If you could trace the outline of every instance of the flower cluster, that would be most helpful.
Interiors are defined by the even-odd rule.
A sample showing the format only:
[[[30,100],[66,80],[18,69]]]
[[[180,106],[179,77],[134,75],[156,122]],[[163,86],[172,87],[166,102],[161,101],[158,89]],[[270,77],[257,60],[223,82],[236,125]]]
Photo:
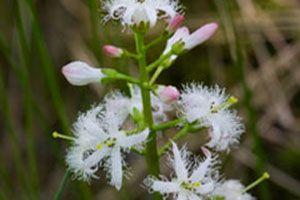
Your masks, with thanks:
[[[107,12],[107,16],[105,17],[105,21],[111,20],[118,20],[125,26],[129,26],[140,25],[141,23],[148,24],[152,27],[156,25],[158,19],[162,19],[169,20],[173,18],[181,12],[181,7],[177,0],[142,0],[144,1],[136,0],[109,0],[104,2],[103,8]]]
[[[209,87],[199,83],[184,84],[181,90],[173,86],[167,86],[156,84],[156,80],[161,73],[172,64],[181,53],[191,50],[211,37],[216,31],[219,26],[215,23],[210,23],[203,26],[191,34],[187,27],[181,27],[184,17],[181,12],[181,6],[177,0],[108,0],[103,2],[103,8],[107,12],[106,21],[110,19],[119,20],[121,24],[132,30],[135,35],[136,53],[132,53],[123,48],[107,44],[103,48],[104,54],[108,57],[117,58],[128,57],[138,61],[141,76],[137,78],[108,68],[95,68],[84,62],[78,61],[68,64],[62,68],[62,72],[65,77],[72,85],[81,86],[93,83],[105,83],[116,80],[126,81],[128,86],[127,95],[118,91],[109,93],[99,105],[93,107],[85,113],[81,113],[73,126],[74,137],[64,136],[55,132],[54,136],[72,140],[72,145],[67,152],[66,161],[69,169],[78,179],[89,181],[93,178],[98,178],[98,169],[104,170],[111,185],[120,190],[122,186],[124,171],[127,167],[125,156],[133,151],[145,157],[151,173],[143,182],[149,191],[159,193],[165,197],[172,197],[179,200],[202,200],[207,199],[248,200],[255,199],[250,195],[246,193],[253,185],[245,188],[239,181],[231,180],[226,181],[220,178],[219,166],[221,161],[216,154],[221,151],[228,151],[234,146],[238,144],[241,135],[244,131],[244,126],[236,111],[231,108],[238,100],[234,97],[226,94],[224,89],[217,86]],[[205,129],[210,138],[201,148],[205,158],[196,157],[184,147],[180,150],[175,142],[188,134],[200,134]],[[168,23],[163,34],[155,42],[145,45],[143,37],[149,27],[153,27],[159,19],[166,19]],[[169,178],[159,175],[159,167],[160,157],[172,147],[172,153],[169,157],[169,163],[175,174]],[[159,41],[167,41],[165,48],[159,58],[151,64],[147,64],[146,51]],[[171,128],[181,129],[159,149],[156,143],[156,133]],[[256,182],[263,180],[266,176]],[[138,26],[143,24],[148,26]]]

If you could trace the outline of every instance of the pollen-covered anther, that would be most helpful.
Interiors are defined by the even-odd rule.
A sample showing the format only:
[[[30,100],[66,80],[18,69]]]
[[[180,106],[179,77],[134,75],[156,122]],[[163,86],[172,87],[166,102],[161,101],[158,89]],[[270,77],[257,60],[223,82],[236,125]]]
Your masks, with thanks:
[[[224,109],[228,108],[234,104],[238,102],[237,98],[236,98],[232,96],[231,97],[227,99],[228,100],[218,105],[217,104],[216,106],[214,101],[211,106],[211,111],[212,113],[216,113],[221,110]]]

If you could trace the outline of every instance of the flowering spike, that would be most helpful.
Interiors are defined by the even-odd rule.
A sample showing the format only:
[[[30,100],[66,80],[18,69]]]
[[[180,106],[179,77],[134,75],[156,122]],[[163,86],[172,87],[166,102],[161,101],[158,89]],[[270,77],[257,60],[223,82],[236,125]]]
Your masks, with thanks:
[[[85,63],[80,61],[75,61],[77,62],[72,62],[66,65],[62,68],[62,72],[65,77],[68,81],[70,83],[73,85],[80,86],[86,85],[90,83],[99,82],[101,79],[105,77],[106,76],[102,73],[101,69],[94,68]]]
[[[178,91],[176,87],[172,86],[160,86],[158,90],[158,94],[161,100],[166,103],[169,104],[170,104],[178,100],[180,96],[180,92]]]
[[[176,31],[182,24],[185,18],[183,15],[176,15],[176,16],[172,18],[169,22],[169,24],[167,28],[168,32],[172,33]]]
[[[104,54],[108,56],[108,57],[117,58],[121,57],[123,55],[124,51],[122,49],[112,45],[105,45],[104,47],[103,45],[103,50]]]

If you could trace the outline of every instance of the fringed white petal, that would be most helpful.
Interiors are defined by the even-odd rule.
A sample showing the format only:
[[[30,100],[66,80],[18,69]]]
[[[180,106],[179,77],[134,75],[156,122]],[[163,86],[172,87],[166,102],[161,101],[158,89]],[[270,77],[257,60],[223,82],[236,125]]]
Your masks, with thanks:
[[[186,180],[188,176],[188,172],[186,168],[186,164],[184,158],[182,158],[181,154],[177,146],[173,141],[172,143],[173,147],[174,161],[173,166],[174,164],[174,169],[176,173],[178,179],[182,180]]]
[[[111,158],[111,184],[113,185],[119,190],[121,189],[123,177],[122,162],[121,150],[120,147],[117,146],[112,149],[110,160]]]
[[[154,191],[159,192],[163,194],[171,193],[175,193],[179,191],[180,187],[179,187],[178,183],[173,182],[157,181],[153,181],[152,185],[151,187]]]
[[[140,133],[139,133],[132,135],[126,136],[124,133],[123,136],[118,139],[118,141],[119,145],[123,148],[130,148],[136,145],[140,145],[141,143],[145,142],[149,134],[149,130],[148,128],[146,129]]]

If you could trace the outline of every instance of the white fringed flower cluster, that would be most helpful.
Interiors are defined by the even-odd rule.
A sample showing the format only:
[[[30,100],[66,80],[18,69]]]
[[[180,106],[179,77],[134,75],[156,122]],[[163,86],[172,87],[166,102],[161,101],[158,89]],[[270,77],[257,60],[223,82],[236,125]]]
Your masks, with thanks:
[[[177,15],[181,11],[181,7],[177,0],[142,0],[144,1],[136,0],[108,0],[103,2],[103,7],[105,11],[106,9],[107,15],[104,20],[107,21],[111,19],[114,20],[118,20],[125,26],[129,26],[140,25],[143,21],[143,23],[148,24],[152,27],[156,25],[157,21],[160,19],[164,19],[169,20]]]
[[[120,189],[122,184],[123,170],[124,163],[123,157],[124,153],[135,147],[142,145],[146,140],[149,133],[149,129],[145,129],[140,132],[130,135],[125,132],[122,127],[129,114],[128,109],[128,101],[119,99],[122,95],[116,93],[106,98],[106,104],[96,106],[79,116],[77,121],[74,125],[74,129],[73,131],[75,136],[74,145],[69,149],[66,160],[70,170],[74,172],[77,177],[84,180],[89,181],[90,178],[97,178],[96,173],[99,167],[103,167],[108,172],[108,176],[110,179],[110,183],[118,189]]]
[[[181,98],[179,104],[181,107],[180,115],[186,119],[190,123],[196,123],[204,127],[210,128],[210,142],[206,145],[219,151],[223,151],[228,150],[233,145],[238,143],[240,136],[244,131],[244,126],[241,121],[240,117],[237,116],[236,112],[229,109],[230,106],[236,101],[235,98],[229,96],[225,94],[225,89],[222,89],[218,86],[212,87],[210,88],[206,86],[199,84],[188,84],[190,85],[185,85],[183,90],[181,93]]]
[[[207,149],[203,148],[203,151],[206,157],[203,161],[198,160],[197,158],[190,160],[191,153],[184,148],[179,150],[176,144],[172,142],[173,148],[173,158],[171,158],[171,165],[175,172],[176,177],[172,177],[170,181],[166,180],[160,180],[156,178],[148,177],[144,182],[147,187],[151,191],[160,193],[167,197],[168,196],[173,195],[174,198],[179,200],[186,199],[194,200],[195,199],[201,199],[208,196],[213,191],[215,186],[218,181],[218,173],[215,167],[217,162],[216,160]]]
[[[125,49],[106,44],[103,48],[105,54],[109,57],[116,58],[129,57],[139,60],[141,72],[140,79],[105,68],[95,68],[81,61],[73,62],[63,67],[62,72],[68,81],[73,85],[79,86],[115,80],[128,81],[129,95],[125,95],[119,92],[112,92],[105,97],[103,103],[93,107],[85,113],[80,114],[73,126],[74,138],[67,136],[63,137],[74,141],[67,153],[66,161],[70,170],[76,178],[87,181],[97,177],[98,169],[104,169],[111,184],[119,191],[122,186],[124,171],[126,167],[125,156],[133,150],[143,156],[147,157],[147,164],[151,167],[153,159],[158,169],[159,164],[157,160],[171,145],[173,153],[169,162],[175,173],[169,178],[148,176],[143,183],[150,192],[157,192],[167,197],[179,200],[199,200],[214,199],[237,200],[254,200],[252,196],[244,192],[250,188],[245,188],[240,182],[233,180],[221,181],[218,168],[220,161],[216,155],[210,152],[228,151],[237,144],[244,129],[241,119],[230,107],[238,101],[233,97],[226,94],[225,90],[218,86],[210,87],[195,83],[184,85],[181,91],[173,86],[156,85],[155,82],[162,71],[170,66],[181,53],[192,49],[210,38],[216,31],[219,26],[215,23],[206,24],[191,34],[187,27],[180,27],[185,17],[180,15],[181,7],[177,0],[108,0],[103,3],[107,15],[105,20],[118,20],[125,26],[131,28],[136,35],[137,53],[131,53]],[[146,51],[151,45],[146,46],[142,38],[146,27],[135,27],[143,23],[153,27],[160,18],[170,20],[163,36],[168,40],[161,57],[150,65],[146,61]],[[208,130],[211,139],[201,148],[205,157],[201,159],[193,155],[185,147],[180,150],[174,141],[192,132],[196,132],[204,129]],[[182,129],[156,152],[156,146],[150,142],[156,142],[156,132],[175,127]],[[168,121],[171,116],[176,117],[174,121]],[[156,70],[153,74],[151,70]],[[57,132],[55,136],[60,136]]]

